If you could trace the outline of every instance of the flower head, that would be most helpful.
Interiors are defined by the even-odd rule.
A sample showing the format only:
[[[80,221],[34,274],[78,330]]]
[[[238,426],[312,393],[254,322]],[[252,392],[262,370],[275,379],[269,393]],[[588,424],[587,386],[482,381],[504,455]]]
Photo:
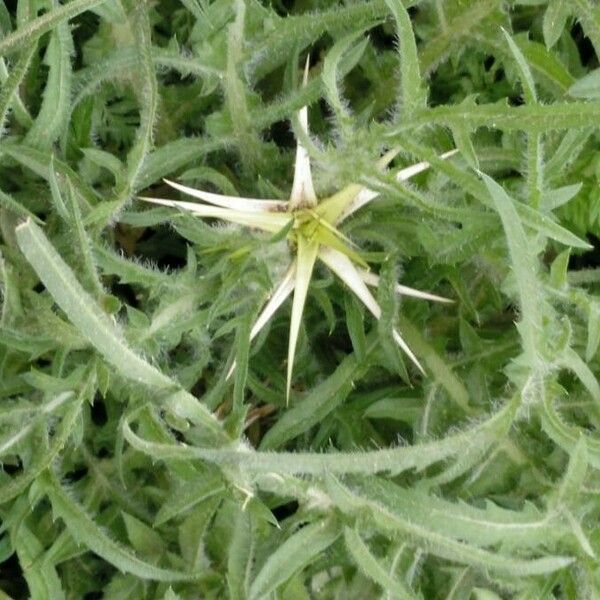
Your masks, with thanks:
[[[287,234],[293,254],[288,270],[273,291],[253,326],[250,335],[252,341],[287,298],[293,293],[288,351],[286,397],[289,401],[293,365],[302,315],[314,266],[318,259],[343,281],[373,315],[378,320],[381,316],[381,309],[368,287],[377,287],[379,277],[372,273],[354,245],[337,227],[356,211],[378,197],[378,193],[358,184],[351,184],[333,195],[319,202],[314,190],[309,154],[298,140],[296,151],[293,184],[289,200],[240,198],[207,192],[165,180],[172,187],[201,201],[201,203],[142,197],[144,201],[184,209],[202,217],[212,217],[272,233],[289,228]],[[395,291],[400,294],[438,302],[452,302],[446,298],[398,284]],[[421,162],[398,171],[395,177],[401,182],[429,168],[428,162]],[[398,331],[393,330],[395,340],[422,374],[426,372]],[[307,107],[303,107],[298,115],[301,128],[308,136],[308,120]],[[399,152],[393,148],[378,163],[384,169]],[[452,151],[442,155],[445,159],[456,152]],[[304,84],[308,74],[308,62],[304,74]],[[229,373],[235,368],[235,362]]]

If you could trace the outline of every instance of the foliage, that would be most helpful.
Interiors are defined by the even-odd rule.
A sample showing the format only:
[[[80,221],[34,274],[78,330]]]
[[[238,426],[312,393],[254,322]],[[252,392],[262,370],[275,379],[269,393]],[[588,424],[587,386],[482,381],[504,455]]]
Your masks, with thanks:
[[[44,599],[310,598],[557,599],[600,598],[599,537],[600,495],[600,311],[597,243],[600,236],[600,155],[597,151],[600,110],[600,10],[592,0],[360,0],[356,2],[207,0],[0,0],[0,597]],[[250,344],[251,325],[291,261],[287,231],[266,232],[141,202],[137,196],[180,198],[162,178],[232,196],[288,200],[293,178],[295,138],[307,149],[314,171],[316,196],[321,199],[357,183],[380,194],[339,226],[342,235],[378,275],[378,321],[329,270],[316,265],[299,329],[288,405],[286,376],[291,302],[285,302]],[[397,293],[397,282],[454,299],[452,304],[424,302]],[[396,327],[427,372],[424,377],[393,341]],[[420,160],[431,165],[408,182],[393,174]],[[397,150],[385,172],[376,163],[389,149]],[[295,115],[308,105],[309,135]],[[305,87],[300,74],[309,54],[311,69]]]

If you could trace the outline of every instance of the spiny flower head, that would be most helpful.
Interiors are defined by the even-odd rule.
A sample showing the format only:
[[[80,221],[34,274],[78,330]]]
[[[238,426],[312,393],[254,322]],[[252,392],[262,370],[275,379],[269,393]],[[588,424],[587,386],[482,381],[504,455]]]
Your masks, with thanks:
[[[352,184],[319,202],[314,190],[309,154],[301,143],[297,141],[293,183],[289,200],[243,198],[217,194],[192,188],[166,180],[170,186],[201,201],[201,203],[142,197],[144,201],[180,208],[202,217],[212,217],[274,234],[286,230],[292,254],[289,267],[267,301],[251,330],[250,339],[254,339],[288,297],[293,294],[288,350],[286,400],[289,400],[294,359],[302,315],[314,266],[318,259],[343,281],[373,315],[378,320],[381,316],[381,309],[368,287],[378,287],[379,277],[371,272],[355,246],[339,229],[339,225],[352,214],[379,196],[379,194],[359,184]],[[396,288],[397,293],[438,302],[452,302],[445,298],[398,284]],[[394,339],[423,375],[425,370],[398,331],[393,330]],[[405,180],[427,169],[430,164],[421,162],[398,171],[396,178],[400,181]],[[304,134],[308,135],[308,118],[307,107],[303,107],[297,115]],[[381,158],[378,164],[379,168],[385,168],[399,152],[393,148]],[[303,76],[306,84],[308,73],[308,62]],[[443,159],[451,156],[455,150],[442,155]],[[235,367],[235,362],[230,369],[229,376]]]

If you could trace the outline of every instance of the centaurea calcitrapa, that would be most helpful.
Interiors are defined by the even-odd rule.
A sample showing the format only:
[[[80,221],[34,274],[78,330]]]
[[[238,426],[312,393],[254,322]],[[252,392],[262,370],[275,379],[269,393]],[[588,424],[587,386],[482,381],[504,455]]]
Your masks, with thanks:
[[[288,228],[288,239],[292,255],[288,269],[273,291],[250,331],[250,341],[254,339],[288,297],[293,293],[287,364],[286,403],[289,399],[294,359],[302,315],[314,266],[318,259],[346,284],[377,320],[381,317],[381,308],[368,287],[378,287],[379,277],[371,272],[353,243],[339,229],[340,224],[357,211],[378,197],[379,193],[355,183],[320,201],[315,193],[309,156],[307,150],[298,139],[296,149],[293,184],[289,200],[245,198],[222,195],[192,188],[167,180],[168,185],[203,202],[197,203],[156,198],[139,197],[148,202],[183,209],[201,217],[216,218],[273,234]],[[453,302],[438,295],[397,284],[395,290],[399,294],[437,302]],[[396,176],[397,181],[404,181],[427,169],[430,163],[420,162],[397,171]],[[426,371],[398,331],[393,329],[393,338],[423,375]],[[298,120],[303,132],[308,136],[308,113],[306,105],[298,111]],[[399,152],[393,148],[379,160],[378,167],[384,169]],[[446,159],[457,151],[453,150],[440,156]],[[307,79],[308,64],[304,74],[304,85]],[[234,362],[229,372],[229,377],[236,366]]]

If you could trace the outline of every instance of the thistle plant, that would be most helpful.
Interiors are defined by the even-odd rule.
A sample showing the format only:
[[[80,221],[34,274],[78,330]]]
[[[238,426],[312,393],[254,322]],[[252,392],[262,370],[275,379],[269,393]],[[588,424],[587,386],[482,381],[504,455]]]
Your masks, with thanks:
[[[201,200],[203,204],[147,197],[140,199],[156,204],[179,208],[199,216],[216,218],[273,234],[286,234],[293,257],[287,271],[272,293],[250,332],[250,340],[254,339],[289,296],[293,293],[287,363],[286,401],[289,401],[293,364],[303,311],[315,262],[319,259],[355,294],[376,319],[381,318],[381,308],[367,286],[379,286],[379,277],[368,270],[368,266],[353,243],[339,228],[343,221],[377,198],[379,194],[359,184],[351,184],[319,202],[315,193],[309,156],[307,151],[298,139],[296,148],[292,189],[289,200],[243,198],[216,194],[188,187],[165,179],[165,182],[177,190]],[[395,288],[398,294],[439,302],[452,302],[445,298],[397,283]],[[397,181],[404,181],[428,168],[430,163],[420,162],[397,171],[396,176]],[[393,329],[393,338],[421,373],[425,374],[424,369],[399,332]],[[306,106],[300,109],[297,116],[302,132],[308,137],[308,110]],[[377,164],[382,169],[393,159],[400,149],[391,149]],[[309,64],[307,59],[303,83],[307,83]],[[456,151],[450,151],[441,155],[442,160],[452,156]],[[235,366],[235,362],[229,372],[230,376]]]
[[[575,600],[600,598],[600,260],[600,153],[600,13],[594,0],[292,0],[280,3],[257,0],[0,0],[0,598],[147,600],[329,600],[365,598],[415,600]],[[313,64],[298,86],[299,58],[310,52]]]

